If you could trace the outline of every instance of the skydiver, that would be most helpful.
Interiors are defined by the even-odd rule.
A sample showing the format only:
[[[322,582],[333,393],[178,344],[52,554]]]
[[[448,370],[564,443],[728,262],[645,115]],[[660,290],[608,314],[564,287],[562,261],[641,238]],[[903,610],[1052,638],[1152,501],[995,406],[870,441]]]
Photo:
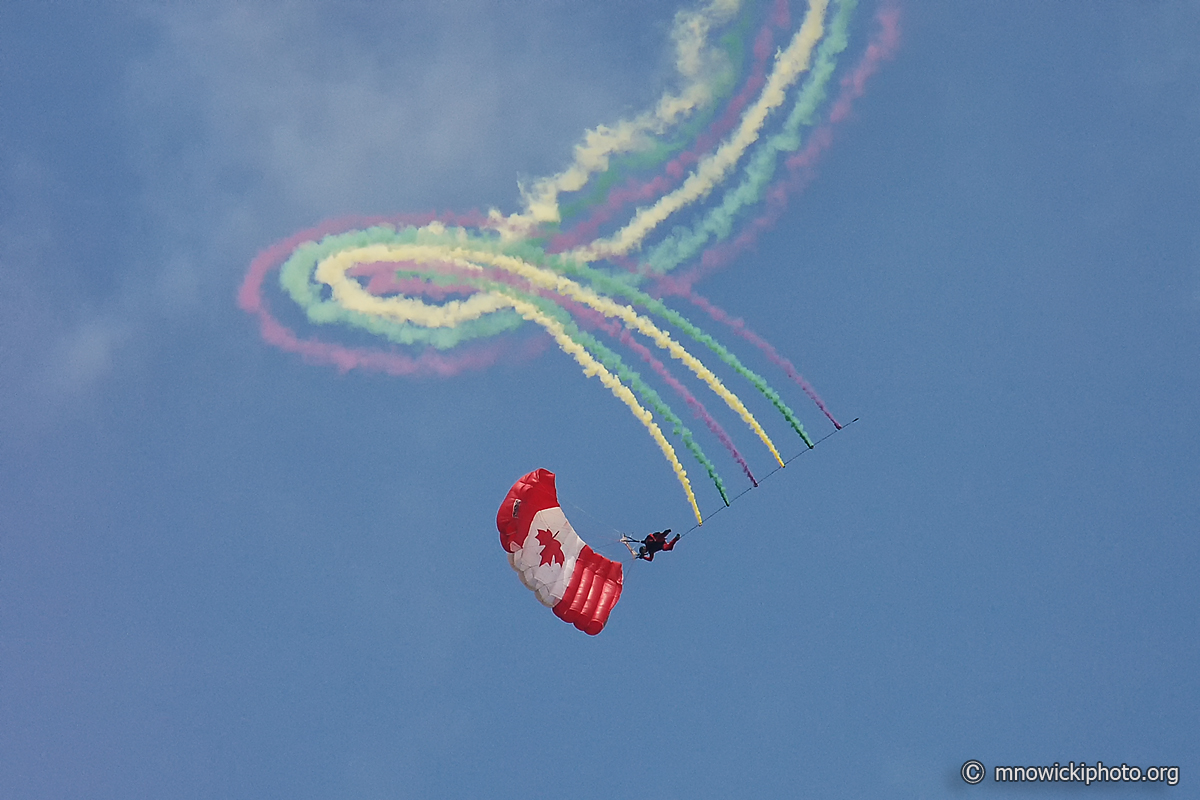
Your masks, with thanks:
[[[642,540],[632,540],[641,544],[634,558],[653,562],[654,554],[661,551],[671,551],[681,537],[680,533],[675,535],[669,542],[666,536],[672,532],[669,528],[661,532],[655,532],[650,534]]]

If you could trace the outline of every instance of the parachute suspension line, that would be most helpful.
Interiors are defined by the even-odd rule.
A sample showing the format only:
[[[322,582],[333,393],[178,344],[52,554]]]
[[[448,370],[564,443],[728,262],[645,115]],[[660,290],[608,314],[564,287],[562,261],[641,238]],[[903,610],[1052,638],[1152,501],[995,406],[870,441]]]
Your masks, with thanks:
[[[841,431],[848,428],[861,419],[857,417],[848,423],[844,424],[817,440],[810,446],[787,459],[784,464],[789,464],[797,458]],[[707,516],[709,520],[746,494],[754,490],[758,485],[744,489],[730,500],[729,504],[719,508]],[[759,479],[759,485],[783,469],[777,466]],[[698,529],[700,525],[693,525],[692,527],[680,534],[681,539]]]
[[[571,503],[576,510],[591,518],[593,522],[601,526],[607,527],[616,535],[616,539],[605,535],[603,539],[589,542],[589,546],[597,553],[601,553],[612,560],[624,560],[624,554],[629,547],[626,542],[630,539],[630,535],[622,532],[618,529],[601,521],[579,506]]]
[[[620,537],[625,535],[618,529],[610,524],[599,519],[585,509],[572,502],[571,506],[589,518],[595,523],[610,530]]]

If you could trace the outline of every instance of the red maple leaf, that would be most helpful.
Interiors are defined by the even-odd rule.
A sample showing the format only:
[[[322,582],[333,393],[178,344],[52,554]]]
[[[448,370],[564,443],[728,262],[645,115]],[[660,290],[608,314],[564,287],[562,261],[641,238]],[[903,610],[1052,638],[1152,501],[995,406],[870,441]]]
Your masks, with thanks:
[[[538,542],[543,546],[541,552],[541,561],[539,566],[556,563],[560,565],[565,564],[565,559],[560,542],[555,537],[552,531],[543,529],[539,529],[537,536]]]

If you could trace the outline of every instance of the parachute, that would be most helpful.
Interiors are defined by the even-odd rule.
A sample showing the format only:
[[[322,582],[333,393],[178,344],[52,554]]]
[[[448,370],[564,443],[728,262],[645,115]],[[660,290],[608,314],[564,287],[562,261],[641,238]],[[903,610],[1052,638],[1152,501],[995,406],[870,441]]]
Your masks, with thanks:
[[[622,565],[594,552],[576,533],[559,506],[553,473],[545,469],[538,469],[525,475],[513,484],[497,513],[497,526],[502,546],[508,555],[509,562],[524,584],[561,619],[590,635],[596,635],[604,628],[611,610],[619,600],[623,583]]]

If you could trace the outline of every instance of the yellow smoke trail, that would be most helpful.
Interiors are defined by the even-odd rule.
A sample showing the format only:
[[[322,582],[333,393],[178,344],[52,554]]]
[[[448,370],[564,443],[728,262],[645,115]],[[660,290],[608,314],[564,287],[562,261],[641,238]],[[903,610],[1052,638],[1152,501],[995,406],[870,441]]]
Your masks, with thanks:
[[[805,19],[786,50],[777,53],[775,65],[758,99],[743,115],[736,130],[716,151],[702,159],[680,187],[664,196],[651,206],[639,210],[628,224],[608,239],[599,239],[574,250],[568,255],[587,261],[594,261],[607,256],[624,254],[639,245],[647,235],[672,214],[694,201],[706,197],[719,182],[725,178],[748,148],[758,139],[769,113],[783,103],[788,89],[809,66],[813,50],[823,34],[823,26],[828,0],[811,0]]]
[[[343,307],[363,313],[379,315],[399,321],[423,324],[428,320],[436,327],[450,327],[467,318],[463,316],[467,302],[433,306],[411,298],[395,297],[381,298],[370,294],[361,285],[345,276],[345,270],[356,263],[396,259],[408,261],[434,260],[482,271],[478,265],[446,253],[430,253],[439,249],[426,246],[390,246],[375,245],[339,253],[320,263],[315,271],[318,279],[330,286],[335,297]],[[672,446],[654,420],[652,414],[639,403],[631,390],[589,353],[584,347],[569,336],[560,322],[545,314],[534,304],[497,292],[483,294],[489,301],[477,305],[473,311],[484,313],[480,309],[490,306],[492,311],[502,307],[510,307],[527,320],[541,326],[551,335],[562,350],[576,360],[587,377],[596,377],[619,399],[626,404],[635,417],[645,426],[672,467],[687,496],[699,525],[703,522],[690,481]],[[381,246],[391,251],[391,259],[379,251]],[[409,256],[414,255],[433,256],[427,260]],[[446,309],[445,316],[438,318],[438,309]]]
[[[334,298],[341,306],[369,315],[383,317],[400,323],[409,322],[426,328],[452,328],[460,324],[512,305],[504,295],[491,292],[478,292],[464,301],[452,301],[442,304],[428,304],[419,299],[406,297],[381,298],[366,292],[359,283],[346,277],[346,271],[358,264],[410,260],[397,253],[402,249],[394,245],[376,244],[342,251],[320,261],[314,272],[314,278],[330,287]],[[478,271],[482,268],[468,262],[454,264]],[[440,260],[445,262],[450,259],[422,257],[422,261]]]
[[[708,40],[712,29],[732,19],[738,12],[742,0],[712,0],[704,9],[677,13],[672,32],[676,53],[676,71],[686,81],[679,94],[665,93],[652,109],[630,120],[622,120],[614,126],[599,126],[587,132],[583,141],[575,147],[573,163],[561,173],[539,180],[530,188],[521,187],[526,211],[505,218],[494,208],[489,214],[490,224],[506,238],[517,238],[527,233],[535,224],[560,221],[558,199],[559,193],[577,191],[583,188],[592,174],[608,170],[610,156],[645,148],[651,144],[651,136],[661,134],[691,113],[711,102],[713,80],[723,67],[728,68],[722,50],[711,46]]]
[[[342,251],[321,262],[316,269],[316,278],[329,285],[339,303],[353,310],[387,317],[400,322],[413,322],[431,327],[450,327],[480,314],[496,310],[493,304],[508,305],[509,298],[502,294],[486,293],[486,300],[468,308],[471,300],[432,306],[411,298],[380,298],[368,293],[356,282],[345,277],[345,271],[356,264],[383,261],[426,263],[437,262],[476,272],[483,271],[483,263],[518,276],[541,288],[548,289],[587,305],[607,317],[620,319],[629,327],[647,336],[709,386],[756,434],[782,467],[784,462],[769,436],[741,400],[720,381],[704,364],[653,322],[630,307],[605,297],[569,278],[515,257],[450,245],[394,244],[370,246]]]

